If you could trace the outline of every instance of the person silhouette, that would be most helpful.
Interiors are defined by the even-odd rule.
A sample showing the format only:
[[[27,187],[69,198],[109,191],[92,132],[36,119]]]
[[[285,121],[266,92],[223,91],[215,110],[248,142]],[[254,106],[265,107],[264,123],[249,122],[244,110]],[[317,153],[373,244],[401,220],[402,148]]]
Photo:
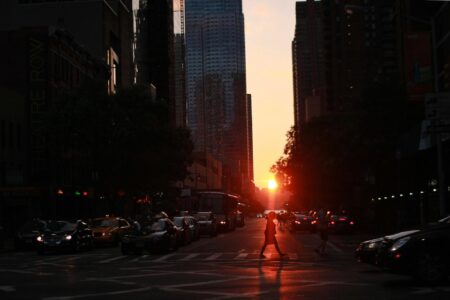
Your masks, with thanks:
[[[260,254],[260,258],[265,258],[264,252],[267,245],[274,244],[275,247],[281,258],[282,257],[286,255],[280,251],[277,240],[275,234],[276,236],[276,226],[274,222],[274,220],[276,216],[275,212],[270,212],[267,217],[267,220],[265,232],[265,239]]]

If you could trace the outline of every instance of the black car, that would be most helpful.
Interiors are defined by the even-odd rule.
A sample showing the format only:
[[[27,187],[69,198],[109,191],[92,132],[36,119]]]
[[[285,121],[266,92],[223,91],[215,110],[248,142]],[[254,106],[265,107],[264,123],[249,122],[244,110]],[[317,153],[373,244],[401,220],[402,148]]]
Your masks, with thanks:
[[[379,238],[373,239],[361,242],[355,251],[355,255],[356,259],[360,262],[376,265],[377,263],[378,252],[380,248],[384,239],[385,238],[381,237]]]
[[[218,232],[217,220],[212,212],[198,212],[195,216],[195,217],[198,221],[199,228],[200,234],[206,234],[212,236],[216,236]]]
[[[346,215],[331,215],[328,224],[329,231],[333,233],[352,233],[354,230],[355,225],[355,221],[350,217]]]
[[[290,227],[291,231],[304,231],[315,232],[317,229],[317,220],[313,217],[308,215],[300,214],[294,214],[293,218],[290,219]]]
[[[171,250],[176,250],[178,246],[178,241],[179,237],[177,228],[169,218],[160,218],[151,224],[148,229],[144,229],[141,233],[136,233],[124,235],[121,242],[121,250],[123,255],[136,254],[141,254],[144,250],[151,253],[158,252],[168,252]]]
[[[14,246],[16,250],[28,250],[35,249],[37,244],[36,238],[42,234],[45,230],[48,224],[42,220],[36,219],[25,223],[21,226],[17,232],[14,237]]]
[[[67,221],[49,221],[44,232],[36,238],[37,244],[37,250],[38,254],[43,254],[47,252],[77,252],[83,249],[89,250],[93,248],[94,241],[93,238],[92,231],[85,222],[79,221],[74,223]]]
[[[450,217],[441,220],[436,223],[432,223],[420,229],[403,232],[385,237],[378,251],[378,264],[386,270],[404,274],[410,274],[421,281],[430,283],[445,280],[450,274]]]

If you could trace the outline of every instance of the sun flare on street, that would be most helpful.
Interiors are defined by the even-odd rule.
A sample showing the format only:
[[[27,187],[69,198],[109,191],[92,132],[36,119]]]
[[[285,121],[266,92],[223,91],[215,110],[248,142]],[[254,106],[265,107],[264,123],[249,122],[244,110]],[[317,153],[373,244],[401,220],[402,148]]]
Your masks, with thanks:
[[[277,182],[274,180],[272,179],[268,181],[268,186],[269,190],[275,190],[278,186]]]

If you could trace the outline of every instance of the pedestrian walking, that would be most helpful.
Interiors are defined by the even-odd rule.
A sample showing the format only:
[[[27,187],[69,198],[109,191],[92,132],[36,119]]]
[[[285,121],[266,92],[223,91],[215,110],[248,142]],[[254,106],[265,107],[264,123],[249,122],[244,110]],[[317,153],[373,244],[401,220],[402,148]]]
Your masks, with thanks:
[[[315,252],[321,255],[325,253],[325,250],[328,239],[328,221],[327,214],[323,208],[320,208],[317,215],[318,226],[318,230],[320,237],[321,241],[319,245],[315,248]]]
[[[275,247],[281,258],[282,257],[286,255],[280,251],[276,237],[276,226],[273,220],[277,217],[276,216],[275,212],[270,212],[267,217],[267,220],[265,232],[265,239],[260,254],[260,258],[265,258],[264,254],[263,254],[267,245],[274,244]]]

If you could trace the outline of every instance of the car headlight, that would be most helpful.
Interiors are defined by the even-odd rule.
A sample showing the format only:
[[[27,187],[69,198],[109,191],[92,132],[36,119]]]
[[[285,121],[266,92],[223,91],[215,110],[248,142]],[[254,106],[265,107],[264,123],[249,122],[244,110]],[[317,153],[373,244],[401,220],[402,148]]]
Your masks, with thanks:
[[[72,237],[71,235],[66,235],[65,238],[65,240],[69,241],[70,239],[71,241]]]
[[[410,237],[406,237],[402,238],[398,240],[391,246],[390,251],[392,252],[396,251],[407,243],[410,239]]]
[[[377,243],[376,242],[372,242],[368,244],[367,248],[372,249],[376,248],[377,247]]]
[[[35,239],[39,242],[43,242],[43,240],[42,236],[39,236]]]

